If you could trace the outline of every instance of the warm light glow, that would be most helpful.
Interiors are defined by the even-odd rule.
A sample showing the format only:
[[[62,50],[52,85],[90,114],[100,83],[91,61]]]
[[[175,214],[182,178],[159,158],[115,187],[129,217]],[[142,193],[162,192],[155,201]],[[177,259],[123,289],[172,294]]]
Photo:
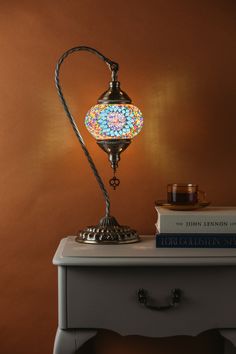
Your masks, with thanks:
[[[131,104],[97,104],[90,109],[87,114],[85,120],[85,124],[89,132],[93,135],[95,139],[99,140],[110,139],[131,139],[135,136],[141,131],[143,124],[143,117],[141,111],[135,106]]]

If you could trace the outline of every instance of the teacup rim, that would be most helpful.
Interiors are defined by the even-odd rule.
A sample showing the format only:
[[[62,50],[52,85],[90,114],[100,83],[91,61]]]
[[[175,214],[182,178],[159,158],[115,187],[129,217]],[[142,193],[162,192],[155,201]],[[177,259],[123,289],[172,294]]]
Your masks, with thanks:
[[[198,187],[198,184],[194,183],[168,183],[167,186],[172,186],[177,187],[175,186],[184,187]]]

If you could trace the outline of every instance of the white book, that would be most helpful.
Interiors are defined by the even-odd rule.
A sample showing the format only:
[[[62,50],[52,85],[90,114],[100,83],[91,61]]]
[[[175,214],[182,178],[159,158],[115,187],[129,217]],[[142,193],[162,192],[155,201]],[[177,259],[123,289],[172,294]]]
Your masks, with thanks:
[[[155,206],[158,216],[156,225],[157,233],[181,233],[185,234],[190,233],[190,234],[195,233],[236,233],[236,207],[210,207],[189,211],[178,211],[170,210],[159,206]]]

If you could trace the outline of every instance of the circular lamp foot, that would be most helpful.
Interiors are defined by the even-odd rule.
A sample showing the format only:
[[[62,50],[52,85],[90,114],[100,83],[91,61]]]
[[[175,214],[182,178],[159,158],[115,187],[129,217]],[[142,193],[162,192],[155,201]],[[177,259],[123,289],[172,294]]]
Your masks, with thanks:
[[[76,237],[76,241],[81,243],[96,244],[119,244],[139,242],[140,240],[139,236],[136,230],[134,230],[127,226],[119,225],[114,217],[108,216],[110,217],[105,217],[101,220],[99,224],[95,226],[90,226],[80,232],[78,236]]]

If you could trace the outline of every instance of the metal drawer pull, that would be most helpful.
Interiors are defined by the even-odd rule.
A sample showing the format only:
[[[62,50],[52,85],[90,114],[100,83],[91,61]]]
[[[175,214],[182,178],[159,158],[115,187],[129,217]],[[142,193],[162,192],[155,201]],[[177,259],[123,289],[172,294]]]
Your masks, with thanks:
[[[151,305],[149,302],[148,293],[145,289],[141,288],[142,289],[139,289],[137,294],[138,300],[139,303],[144,305],[147,308],[154,310],[162,311],[163,310],[167,310],[175,307],[180,303],[181,297],[181,290],[179,289],[173,289],[171,290],[170,299],[170,303],[166,305],[160,306]]]

